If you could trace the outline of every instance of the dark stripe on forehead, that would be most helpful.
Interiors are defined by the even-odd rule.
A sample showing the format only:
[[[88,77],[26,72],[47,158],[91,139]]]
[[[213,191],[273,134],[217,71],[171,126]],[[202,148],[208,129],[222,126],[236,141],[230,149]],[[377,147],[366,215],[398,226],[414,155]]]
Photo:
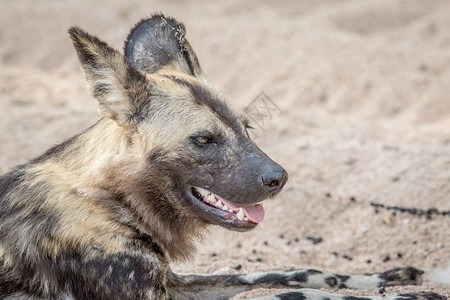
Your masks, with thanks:
[[[211,110],[224,124],[237,131],[241,131],[242,126],[241,125],[242,122],[239,118],[229,107],[225,102],[221,100],[211,92],[211,91],[204,87],[173,76],[163,75],[167,78],[175,82],[188,88],[193,96],[196,104],[200,105],[204,105],[208,106]]]

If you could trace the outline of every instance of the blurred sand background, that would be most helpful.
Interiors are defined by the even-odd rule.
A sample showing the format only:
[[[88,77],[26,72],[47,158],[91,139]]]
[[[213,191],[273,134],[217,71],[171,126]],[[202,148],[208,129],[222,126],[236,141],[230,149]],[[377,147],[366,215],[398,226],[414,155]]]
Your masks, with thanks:
[[[364,273],[411,265],[435,274],[433,281],[427,279],[421,287],[388,288],[386,293],[428,290],[450,296],[450,278],[445,285],[435,282],[450,277],[450,216],[434,216],[432,220],[399,212],[394,216],[386,210],[375,211],[370,202],[428,209],[450,210],[450,1],[403,0],[344,1],[328,0],[293,1],[105,1],[67,0],[62,1],[2,0],[0,17],[0,174],[40,154],[45,150],[86,128],[97,120],[96,102],[89,94],[67,31],[70,26],[77,24],[120,50],[129,30],[139,19],[159,10],[185,23],[190,41],[210,82],[234,104],[243,109],[263,90],[284,112],[267,121],[256,143],[290,172],[290,180],[280,197],[265,203],[266,218],[255,231],[245,234],[228,232],[214,226],[199,245],[199,253],[193,261],[175,265],[175,271],[209,273],[220,270],[232,273],[303,267],[309,267],[342,273]],[[234,297],[239,299],[276,292],[259,290]],[[376,291],[339,291],[357,295],[376,295]],[[315,245],[308,237],[323,238]],[[240,263],[240,270],[232,268]]]

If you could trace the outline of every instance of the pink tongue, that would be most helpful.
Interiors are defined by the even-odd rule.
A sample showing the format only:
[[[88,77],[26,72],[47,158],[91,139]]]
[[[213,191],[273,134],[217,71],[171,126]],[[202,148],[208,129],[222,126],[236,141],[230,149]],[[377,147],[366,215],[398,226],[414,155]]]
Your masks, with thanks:
[[[251,221],[255,223],[258,223],[262,221],[265,215],[265,212],[263,207],[261,204],[257,204],[252,206],[246,207],[243,208],[245,214],[249,219]]]
[[[260,204],[244,207],[243,208],[245,216],[247,216],[249,220],[255,223],[259,223],[264,219],[265,213],[263,206]],[[230,208],[236,212],[238,212],[240,208],[240,207],[235,204],[228,201],[223,198],[216,195],[220,200]]]

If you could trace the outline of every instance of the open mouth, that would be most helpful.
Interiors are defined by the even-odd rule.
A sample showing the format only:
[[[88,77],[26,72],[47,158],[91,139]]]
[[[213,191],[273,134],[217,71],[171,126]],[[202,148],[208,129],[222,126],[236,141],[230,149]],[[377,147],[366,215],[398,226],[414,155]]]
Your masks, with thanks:
[[[197,187],[192,187],[192,193],[195,197],[198,200],[205,206],[207,206],[207,212],[214,215],[221,221],[239,227],[254,227],[263,220],[265,213],[263,206],[259,203],[246,205],[238,204],[225,199],[207,190]]]

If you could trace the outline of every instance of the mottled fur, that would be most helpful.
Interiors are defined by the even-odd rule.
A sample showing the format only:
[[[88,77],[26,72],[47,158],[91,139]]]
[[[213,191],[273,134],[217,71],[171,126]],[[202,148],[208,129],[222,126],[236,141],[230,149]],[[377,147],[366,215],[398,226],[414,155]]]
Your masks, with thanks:
[[[191,186],[205,187],[244,206],[256,203],[277,194],[287,180],[284,170],[271,160],[250,140],[246,131],[248,121],[244,114],[232,108],[205,80],[196,56],[186,39],[184,25],[161,14],[140,22],[130,33],[125,46],[125,56],[77,27],[69,30],[91,93],[97,100],[102,119],[82,133],[51,149],[39,157],[0,177],[0,299],[226,299],[240,292],[261,287],[283,287],[374,288],[395,284],[409,284],[419,282],[421,272],[412,268],[398,269],[379,274],[360,276],[344,276],[306,270],[240,275],[209,276],[205,275],[178,275],[170,272],[169,261],[190,257],[194,251],[194,241],[208,224],[216,224],[235,230],[246,230],[251,227],[240,227],[200,209],[191,191]],[[279,295],[278,299],[296,299],[316,294],[321,299],[327,295],[318,292],[299,291],[295,294]],[[265,176],[275,169],[278,179],[267,184]],[[438,295],[426,294],[425,299],[437,299]],[[417,294],[405,298],[415,299]]]

